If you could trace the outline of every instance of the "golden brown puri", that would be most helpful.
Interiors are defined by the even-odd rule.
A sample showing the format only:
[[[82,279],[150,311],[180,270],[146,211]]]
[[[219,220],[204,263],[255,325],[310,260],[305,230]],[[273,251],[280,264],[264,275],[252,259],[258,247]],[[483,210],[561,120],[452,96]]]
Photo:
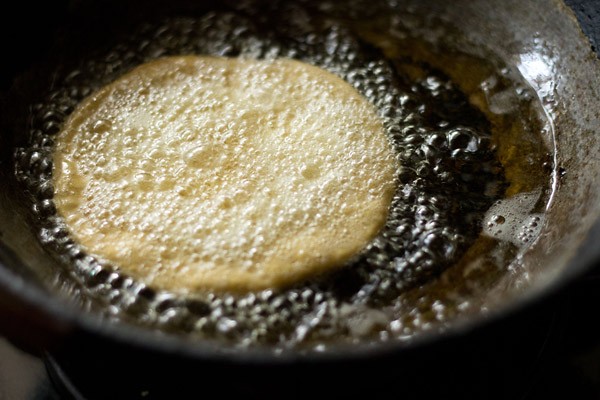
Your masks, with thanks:
[[[394,188],[395,160],[381,122],[373,106],[340,77],[302,62],[284,59],[273,61],[196,56],[180,56],[160,59],[140,66],[85,99],[67,120],[57,139],[54,173],[57,209],[76,239],[91,253],[112,263],[125,272],[153,286],[182,293],[203,290],[240,292],[280,287],[338,267],[362,249],[385,223]]]

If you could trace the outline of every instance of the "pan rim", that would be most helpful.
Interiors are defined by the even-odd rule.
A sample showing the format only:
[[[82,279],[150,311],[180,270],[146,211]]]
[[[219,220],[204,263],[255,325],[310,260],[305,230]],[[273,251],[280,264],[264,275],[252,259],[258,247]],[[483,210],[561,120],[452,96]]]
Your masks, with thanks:
[[[68,340],[69,335],[84,333],[99,336],[115,343],[128,345],[144,351],[151,351],[167,355],[207,361],[228,362],[238,364],[270,364],[283,365],[299,362],[340,362],[370,358],[374,356],[396,354],[401,352],[412,351],[440,342],[463,336],[477,329],[507,320],[561,293],[600,261],[600,248],[595,244],[600,236],[600,217],[590,229],[584,242],[577,251],[578,257],[571,260],[561,274],[557,275],[552,281],[540,288],[528,291],[485,314],[479,313],[469,317],[459,317],[443,330],[424,331],[407,341],[393,340],[373,344],[343,345],[332,346],[330,350],[322,352],[311,351],[287,350],[275,353],[270,347],[251,347],[246,349],[215,347],[213,341],[186,340],[173,335],[160,335],[142,327],[124,323],[108,323],[98,314],[86,312],[30,283],[10,271],[5,265],[7,256],[0,253],[0,289],[22,301],[24,305],[42,312],[54,322],[69,327],[63,339]]]

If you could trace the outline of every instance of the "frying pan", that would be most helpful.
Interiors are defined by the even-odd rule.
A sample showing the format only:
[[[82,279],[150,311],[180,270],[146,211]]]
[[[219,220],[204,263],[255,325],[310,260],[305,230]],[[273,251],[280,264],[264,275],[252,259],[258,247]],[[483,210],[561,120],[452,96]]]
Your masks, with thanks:
[[[519,67],[522,74],[540,94],[553,118],[557,191],[545,217],[547,222],[536,242],[519,259],[519,268],[498,281],[488,297],[482,296],[480,312],[458,318],[445,330],[424,334],[408,342],[392,342],[371,346],[343,347],[324,354],[293,352],[277,355],[265,348],[235,353],[219,351],[218,346],[149,331],[123,323],[109,323],[94,313],[84,311],[55,294],[46,282],[48,258],[31,227],[27,202],[14,177],[12,155],[20,133],[17,105],[3,97],[0,154],[0,332],[28,350],[45,355],[55,377],[65,383],[71,396],[94,398],[174,398],[192,389],[197,397],[210,393],[268,397],[303,397],[317,394],[339,397],[350,394],[449,395],[453,393],[480,398],[507,398],[527,385],[526,365],[518,362],[541,350],[530,344],[555,340],[545,327],[556,322],[556,309],[561,306],[559,291],[600,261],[600,146],[599,135],[600,67],[593,51],[598,39],[600,5],[593,1],[571,1],[580,23],[570,9],[557,0],[546,0],[490,2],[485,0],[434,1],[408,1],[413,12],[435,17],[462,34],[466,51],[479,55],[482,48]],[[61,2],[36,8],[24,3],[16,13],[5,48],[8,54],[1,88],[7,92],[17,76],[42,60],[52,59],[52,43],[65,25],[82,29],[82,41],[93,41],[103,35],[110,35],[114,27],[164,13],[192,12],[189,3]],[[18,33],[25,29],[33,33],[34,41]],[[488,385],[469,385],[475,380],[484,380]],[[204,1],[198,8],[210,8],[212,4]],[[423,29],[423,38],[431,38],[431,33]],[[481,386],[494,390],[480,392]],[[501,382],[517,382],[509,387]]]

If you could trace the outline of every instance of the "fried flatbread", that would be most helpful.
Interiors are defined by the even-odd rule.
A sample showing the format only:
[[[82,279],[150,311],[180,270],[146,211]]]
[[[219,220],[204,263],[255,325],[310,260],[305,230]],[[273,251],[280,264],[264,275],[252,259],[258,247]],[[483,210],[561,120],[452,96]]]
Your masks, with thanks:
[[[139,66],[85,99],[68,119],[57,137],[53,175],[57,208],[76,240],[89,252],[112,263],[121,270],[155,287],[182,293],[205,290],[239,292],[280,288],[341,266],[367,244],[385,223],[394,188],[395,159],[380,119],[372,105],[344,80],[313,65],[286,59],[270,61],[202,56],[179,56],[159,59]]]

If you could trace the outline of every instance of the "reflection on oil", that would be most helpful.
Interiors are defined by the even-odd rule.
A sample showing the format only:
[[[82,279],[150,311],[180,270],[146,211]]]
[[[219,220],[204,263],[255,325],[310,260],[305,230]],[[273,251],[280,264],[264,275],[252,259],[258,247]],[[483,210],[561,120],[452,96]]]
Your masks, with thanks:
[[[558,182],[558,178],[556,136],[555,128],[553,120],[557,117],[555,100],[556,82],[557,77],[556,62],[555,58],[549,55],[549,51],[545,44],[538,38],[534,38],[533,43],[529,50],[520,54],[518,58],[517,68],[523,77],[535,91],[540,101],[542,109],[546,116],[545,125],[542,130],[543,137],[546,139],[548,147],[552,148],[553,167],[551,185],[551,190],[546,210],[550,208],[557,190]]]
[[[550,98],[552,96],[555,89],[555,72],[553,66],[553,60],[537,51],[525,52],[519,56],[519,61],[517,67],[522,75],[537,92],[541,99],[545,100]]]

